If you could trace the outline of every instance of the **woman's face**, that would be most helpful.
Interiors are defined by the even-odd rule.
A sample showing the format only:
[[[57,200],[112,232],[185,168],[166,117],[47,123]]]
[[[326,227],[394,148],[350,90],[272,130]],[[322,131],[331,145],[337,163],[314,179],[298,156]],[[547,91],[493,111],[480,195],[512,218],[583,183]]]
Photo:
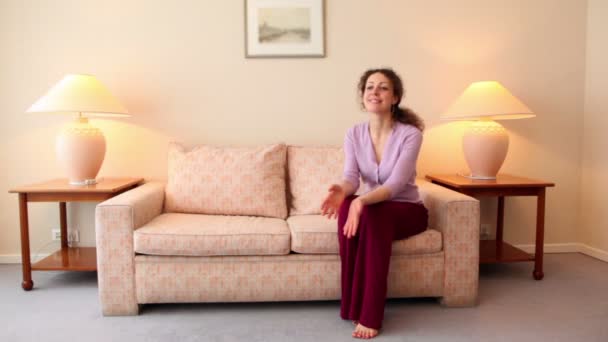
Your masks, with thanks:
[[[367,78],[363,94],[363,101],[365,109],[369,112],[381,114],[391,112],[391,106],[398,101],[394,95],[393,86],[389,79],[381,73],[374,73]]]

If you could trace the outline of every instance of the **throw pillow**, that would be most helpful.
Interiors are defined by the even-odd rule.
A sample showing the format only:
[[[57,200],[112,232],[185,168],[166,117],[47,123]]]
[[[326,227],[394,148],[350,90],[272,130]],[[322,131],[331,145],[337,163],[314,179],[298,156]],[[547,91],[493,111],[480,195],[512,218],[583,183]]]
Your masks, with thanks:
[[[165,192],[165,212],[176,212],[225,215],[238,215],[286,218],[287,212],[285,180],[286,147],[283,143],[269,146],[236,148],[204,146],[198,146],[190,150],[177,143],[171,143],[169,147],[168,160],[168,180]]]
[[[291,199],[290,204],[290,215],[300,215],[321,214],[320,207],[330,185],[341,182],[343,175],[344,154],[343,148],[337,147],[307,147],[289,146],[287,152],[288,159],[287,163],[288,167],[288,185]]]

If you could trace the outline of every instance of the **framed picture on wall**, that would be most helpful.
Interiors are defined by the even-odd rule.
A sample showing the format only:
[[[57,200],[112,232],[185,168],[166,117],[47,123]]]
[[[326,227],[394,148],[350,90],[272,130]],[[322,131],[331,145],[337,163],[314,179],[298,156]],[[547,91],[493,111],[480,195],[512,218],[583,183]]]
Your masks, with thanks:
[[[324,29],[324,0],[245,0],[245,57],[325,57]]]

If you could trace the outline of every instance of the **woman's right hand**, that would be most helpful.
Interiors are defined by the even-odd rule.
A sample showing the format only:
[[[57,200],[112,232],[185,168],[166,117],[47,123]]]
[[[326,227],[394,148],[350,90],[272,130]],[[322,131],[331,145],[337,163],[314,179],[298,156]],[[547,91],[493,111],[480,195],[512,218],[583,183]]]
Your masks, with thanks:
[[[338,217],[338,213],[341,205],[345,198],[345,191],[341,186],[337,184],[332,184],[328,190],[329,192],[328,194],[322,203],[321,207],[322,215],[328,217],[329,219]]]

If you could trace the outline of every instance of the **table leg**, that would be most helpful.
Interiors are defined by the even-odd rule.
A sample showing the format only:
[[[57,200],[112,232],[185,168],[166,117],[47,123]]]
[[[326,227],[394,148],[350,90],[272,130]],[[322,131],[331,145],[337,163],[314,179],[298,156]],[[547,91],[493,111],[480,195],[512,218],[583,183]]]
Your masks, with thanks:
[[[500,259],[502,258],[503,234],[504,214],[504,196],[498,196],[497,218],[496,229],[496,244],[497,258]]]
[[[537,208],[536,231],[535,260],[535,265],[533,275],[536,280],[540,280],[544,278],[543,267],[544,230],[545,204],[545,188],[541,188],[538,192],[537,199]]]
[[[68,248],[67,227],[66,203],[67,202],[61,202],[59,203],[60,211],[60,221],[61,243],[61,248],[63,249]]]
[[[19,206],[20,220],[21,242],[22,268],[23,280],[22,284],[22,288],[27,291],[31,290],[33,287],[33,282],[31,276],[31,262],[30,257],[29,234],[28,209],[27,206],[27,194],[23,193],[19,193]]]

